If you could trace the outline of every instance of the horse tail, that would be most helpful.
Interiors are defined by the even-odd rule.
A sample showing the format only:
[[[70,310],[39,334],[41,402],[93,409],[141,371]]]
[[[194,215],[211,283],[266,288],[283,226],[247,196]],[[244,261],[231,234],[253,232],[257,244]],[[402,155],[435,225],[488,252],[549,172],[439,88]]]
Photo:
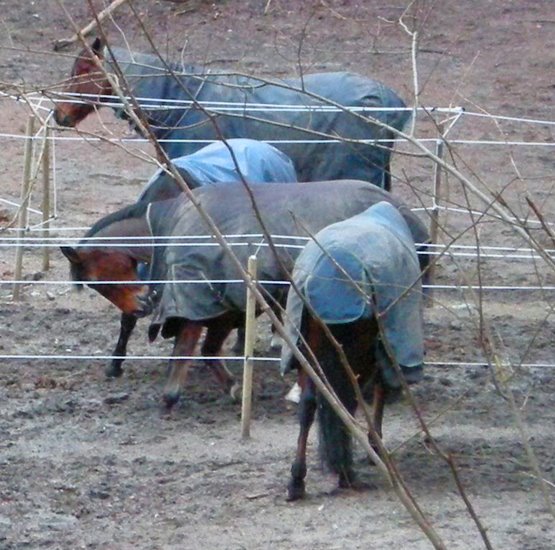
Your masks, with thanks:
[[[320,458],[332,472],[344,477],[350,477],[350,473],[353,465],[351,436],[343,422],[338,416],[327,401],[320,393],[317,397],[318,407],[318,418],[320,439],[319,444]]]
[[[351,436],[346,426],[326,399],[318,391],[317,398],[319,433],[319,447],[321,459],[328,468],[347,482],[352,476],[353,457]],[[356,410],[357,404],[355,392],[352,383],[339,360],[337,353],[329,342],[325,344],[319,358],[319,362],[328,381],[341,402],[352,415]]]

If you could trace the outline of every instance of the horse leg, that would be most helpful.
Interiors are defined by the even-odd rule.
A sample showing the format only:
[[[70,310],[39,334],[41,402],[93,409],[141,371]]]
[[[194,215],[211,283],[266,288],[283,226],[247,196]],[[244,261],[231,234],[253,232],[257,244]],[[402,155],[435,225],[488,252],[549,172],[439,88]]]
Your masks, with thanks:
[[[372,406],[373,410],[372,421],[374,431],[379,438],[382,439],[383,433],[382,429],[386,392],[382,382],[379,378],[373,382],[373,395]],[[379,449],[370,432],[368,435],[369,442],[373,450],[379,455]]]
[[[386,149],[385,147],[384,152],[387,156],[387,160],[383,169],[383,189],[388,192],[391,192],[391,179],[392,181],[391,172],[391,157],[393,149],[393,144],[386,144]]]
[[[122,313],[120,323],[120,334],[115,348],[112,355],[125,358],[128,341],[132,332],[136,325],[137,321],[137,317],[133,315]],[[112,359],[111,363],[105,369],[105,375],[108,377],[120,377],[123,371],[122,366],[124,359]]]
[[[390,192],[391,190],[391,169],[390,162],[388,162],[384,168],[383,187],[384,190]]]
[[[242,355],[244,351],[245,341],[245,328],[240,326],[237,330],[237,337],[232,349],[233,354]]]
[[[271,331],[272,337],[271,335],[270,349],[279,349],[283,346],[283,341],[280,335],[276,332],[276,328],[273,323],[271,326]],[[275,311],[275,313],[278,318],[281,323],[282,321],[282,316],[280,308]]]
[[[216,356],[220,354],[224,342],[233,328],[233,325],[221,322],[210,324],[208,328],[204,342],[201,349],[201,355],[206,356]],[[240,387],[231,373],[227,368],[223,360],[219,359],[210,359],[206,361],[207,365],[212,371],[218,381],[233,400],[237,400]]]
[[[169,364],[169,375],[164,388],[163,395],[164,404],[169,411],[177,402],[186,380],[189,368],[192,362],[190,359],[170,359]],[[194,354],[196,345],[201,335],[203,326],[199,323],[190,322],[186,321],[176,335],[172,354],[174,357],[185,356],[190,356]]]
[[[303,388],[298,410],[300,427],[295,458],[291,468],[291,478],[288,485],[288,493],[287,500],[290,501],[301,499],[305,496],[305,479],[307,471],[306,462],[306,451],[309,432],[314,420],[316,408],[316,404],[315,387],[313,381],[303,372],[299,374],[299,379],[303,378],[301,385]]]

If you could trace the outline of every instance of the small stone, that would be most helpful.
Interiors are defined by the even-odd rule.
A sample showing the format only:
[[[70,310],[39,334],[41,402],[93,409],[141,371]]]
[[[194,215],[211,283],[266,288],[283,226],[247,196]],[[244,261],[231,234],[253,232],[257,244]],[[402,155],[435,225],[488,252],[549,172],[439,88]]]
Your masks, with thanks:
[[[108,405],[111,405],[121,403],[125,401],[129,398],[129,393],[121,392],[123,393],[118,393],[108,396],[104,399],[104,403]]]
[[[97,499],[105,500],[109,498],[111,494],[107,491],[102,489],[91,489],[88,494],[90,498]]]
[[[58,531],[67,530],[73,529],[78,522],[78,520],[75,516],[71,515],[56,514],[43,519],[39,524],[40,527],[44,529],[49,529]]]
[[[12,522],[8,517],[4,516],[0,516],[0,534],[4,533],[12,527]]]

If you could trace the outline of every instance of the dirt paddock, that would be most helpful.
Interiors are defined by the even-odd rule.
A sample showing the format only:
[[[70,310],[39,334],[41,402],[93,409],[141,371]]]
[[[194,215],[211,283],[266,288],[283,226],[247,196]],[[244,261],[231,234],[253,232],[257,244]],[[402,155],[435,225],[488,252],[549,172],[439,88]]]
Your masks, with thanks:
[[[316,429],[311,437],[306,501],[286,503],[285,491],[297,435],[296,409],[282,398],[293,380],[281,380],[274,361],[256,363],[252,439],[240,441],[239,406],[224,396],[200,362],[193,371],[179,406],[169,415],[161,412],[160,399],[166,368],[163,360],[129,360],[122,379],[105,380],[102,360],[70,358],[110,354],[118,328],[118,312],[91,290],[78,294],[67,284],[32,284],[34,280],[67,281],[67,262],[54,247],[51,270],[41,273],[41,249],[27,247],[24,256],[24,275],[29,279],[20,302],[11,301],[11,285],[0,284],[0,354],[42,357],[0,360],[0,549],[145,548],[306,549],[381,548],[421,549],[431,546],[385,481],[356,448],[357,471],[373,488],[361,492],[337,490],[335,479],[319,467]],[[436,283],[460,288],[436,290],[434,306],[425,310],[427,361],[425,380],[413,390],[418,409],[442,451],[454,458],[461,483],[494,548],[544,550],[555,547],[554,518],[548,509],[524,442],[533,450],[553,507],[555,474],[554,270],[542,260],[511,252],[500,259],[492,249],[483,258],[447,255],[439,261]],[[418,29],[417,73],[420,104],[432,107],[464,106],[467,112],[452,130],[445,158],[480,190],[507,206],[514,216],[538,220],[526,199],[530,199],[546,222],[555,221],[554,154],[554,118],[555,19],[551,0],[469,2],[418,0],[404,15],[407,30]],[[132,3],[159,48],[169,57],[247,73],[277,76],[347,69],[377,78],[399,92],[410,105],[414,102],[411,37],[398,22],[408,3],[388,4],[374,0],[272,0],[175,2],[136,0]],[[56,141],[54,158],[58,216],[53,237],[78,236],[99,217],[134,201],[154,165],[137,158],[137,150],[152,153],[151,146],[134,140],[122,146],[84,139]],[[485,548],[447,464],[428,445],[407,399],[387,407],[383,438],[414,497],[449,549]],[[74,32],[58,1],[3,0],[0,13],[0,90],[10,94],[47,89],[67,76],[78,46],[55,54],[52,43]],[[511,226],[490,216],[469,215],[467,210],[484,211],[484,205],[452,176],[444,177],[442,204],[465,212],[441,211],[441,243],[530,248]],[[28,105],[0,95],[0,200],[18,202],[23,171],[23,139]],[[431,206],[433,165],[408,144],[398,144],[393,164],[393,191],[413,207]],[[128,6],[122,6],[105,26],[112,41],[142,51],[149,49],[143,30]],[[132,137],[126,125],[105,108],[81,124],[81,137]],[[141,321],[129,346],[132,354],[168,355],[170,342],[147,344],[146,321]],[[485,326],[504,360],[496,384],[485,362],[487,346]],[[13,279],[14,249],[1,240],[0,269],[2,282]],[[64,2],[79,27],[91,21],[86,2]],[[437,135],[428,115],[419,115],[415,135],[427,139]],[[538,222],[529,233],[547,251],[555,248],[553,240]],[[270,356],[268,323],[263,323],[256,345],[259,356]],[[0,223],[6,226],[16,209],[2,201]],[[482,291],[461,290],[468,284],[489,287]],[[230,368],[241,377],[241,363],[233,362]],[[506,115],[514,121],[475,115]],[[75,132],[57,132],[58,137],[77,137]]]

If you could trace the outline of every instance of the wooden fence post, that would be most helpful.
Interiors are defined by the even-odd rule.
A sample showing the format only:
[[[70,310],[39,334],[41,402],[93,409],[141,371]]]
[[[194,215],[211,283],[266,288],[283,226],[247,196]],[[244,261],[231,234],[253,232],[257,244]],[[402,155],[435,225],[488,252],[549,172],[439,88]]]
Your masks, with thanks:
[[[433,183],[433,202],[431,215],[430,232],[430,239],[432,245],[436,245],[438,241],[439,227],[439,206],[441,195],[442,171],[440,165],[434,162]],[[436,142],[435,153],[441,160],[443,158],[444,146],[444,140],[443,136],[444,128],[444,123],[438,123],[438,131],[440,135]],[[435,280],[436,262],[437,256],[434,255],[428,271],[428,282],[431,286]],[[430,288],[427,294],[427,304],[429,308],[433,305],[433,289]],[[432,252],[436,252],[437,248],[434,246]]]
[[[250,288],[247,286],[246,319],[245,331],[244,360],[242,394],[241,429],[241,435],[242,439],[246,439],[250,437],[250,427],[252,403],[252,394],[253,362],[252,357],[254,349],[256,330],[256,300]],[[254,282],[257,274],[257,259],[254,255],[249,257],[248,262],[248,271],[250,279]]]
[[[18,216],[18,225],[16,254],[14,274],[14,281],[21,280],[22,274],[23,250],[23,243],[28,223],[28,208],[30,196],[31,184],[31,175],[34,140],[35,116],[30,114],[27,122],[26,131],[27,138],[25,142],[24,161],[24,170],[21,193],[21,198]],[[13,300],[17,302],[20,298],[20,293],[21,287],[19,283],[15,282],[13,289]]]

